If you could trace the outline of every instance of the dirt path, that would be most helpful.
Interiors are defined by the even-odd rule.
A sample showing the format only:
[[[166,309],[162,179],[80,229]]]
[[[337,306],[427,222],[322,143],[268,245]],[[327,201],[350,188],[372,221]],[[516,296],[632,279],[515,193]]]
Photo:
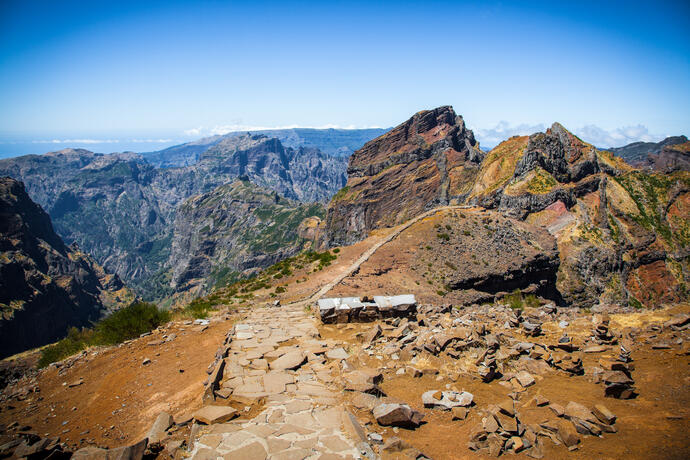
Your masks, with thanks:
[[[380,241],[373,245],[342,273],[337,276],[331,281],[324,285],[307,299],[290,304],[288,305],[301,306],[307,304],[312,304],[322,297],[346,278],[353,274],[379,249],[397,237],[404,231],[417,222],[423,219],[442,211],[457,209],[467,209],[466,205],[457,205],[453,206],[444,206],[435,208],[427,211],[404,223],[397,227]]]

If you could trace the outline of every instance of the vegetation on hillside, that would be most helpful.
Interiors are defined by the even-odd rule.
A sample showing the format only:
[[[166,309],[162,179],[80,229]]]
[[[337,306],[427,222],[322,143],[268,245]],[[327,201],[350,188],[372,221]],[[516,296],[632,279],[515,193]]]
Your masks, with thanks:
[[[92,329],[85,328],[81,329],[71,328],[65,338],[54,344],[46,347],[41,351],[39,366],[44,367],[53,362],[63,359],[91,346],[106,345],[113,345],[137,337],[146,332],[153,330],[170,319],[170,313],[159,309],[156,305],[144,302],[134,302],[128,306],[115,312],[97,323]]]

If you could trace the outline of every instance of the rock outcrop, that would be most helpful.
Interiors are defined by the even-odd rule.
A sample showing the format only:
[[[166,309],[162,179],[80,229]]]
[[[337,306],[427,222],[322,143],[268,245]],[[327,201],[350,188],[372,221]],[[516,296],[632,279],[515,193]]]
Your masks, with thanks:
[[[689,213],[690,173],[684,170],[688,163],[688,144],[668,141],[650,160],[661,173],[638,171],[613,154],[586,143],[556,122],[543,133],[510,138],[486,154],[480,151],[471,133],[449,106],[421,112],[386,134],[368,143],[350,158],[348,184],[335,195],[328,208],[326,235],[330,245],[350,244],[367,236],[371,230],[402,223],[430,208],[445,204],[466,204],[499,211],[503,214],[545,229],[556,238],[559,263],[553,265],[550,251],[539,249],[544,257],[542,264],[536,257],[514,272],[500,270],[501,263],[486,262],[495,272],[484,281],[461,281],[458,276],[468,265],[448,261],[457,268],[442,274],[448,291],[470,291],[473,283],[484,283],[481,292],[489,285],[509,286],[527,278],[524,267],[543,267],[535,278],[541,280],[539,291],[571,305],[586,307],[601,302],[653,306],[682,299],[689,279],[690,267]],[[481,242],[487,233],[498,234],[510,227],[489,230],[480,228],[468,229],[472,241]],[[556,278],[544,275],[554,266],[558,266]],[[502,251],[501,261],[511,261],[510,255]],[[515,286],[525,293],[526,286]]]
[[[0,179],[0,304],[3,312],[0,321],[0,358],[25,350],[52,342],[64,336],[69,328],[88,326],[108,311],[133,299],[132,294],[124,286],[117,276],[107,274],[75,246],[66,246],[53,229],[49,216],[30,198],[21,182],[6,177]]]
[[[599,150],[576,137],[556,122],[547,132],[509,139],[488,153],[469,197],[468,202],[495,209],[545,228],[556,237],[561,261],[556,286],[568,304],[590,307],[601,300],[606,302],[656,305],[681,299],[688,276],[688,255],[686,230],[689,225],[687,206],[690,178],[687,172],[679,171],[669,174],[647,173],[636,170],[608,152]]]
[[[463,199],[469,191],[469,185],[476,174],[484,155],[470,130],[466,128],[462,117],[456,115],[451,107],[447,106],[432,110],[419,112],[407,121],[381,136],[369,142],[351,156],[348,168],[348,182],[334,197],[329,204],[327,219],[328,239],[332,245],[350,244],[366,237],[372,229],[400,224],[432,207]]]

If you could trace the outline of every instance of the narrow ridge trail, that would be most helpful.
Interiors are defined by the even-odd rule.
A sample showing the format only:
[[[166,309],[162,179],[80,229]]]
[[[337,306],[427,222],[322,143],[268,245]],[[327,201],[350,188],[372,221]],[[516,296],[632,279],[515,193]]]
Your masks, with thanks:
[[[397,227],[389,234],[380,241],[373,245],[342,273],[316,291],[316,292],[306,299],[286,304],[286,306],[300,306],[310,304],[315,302],[322,297],[346,278],[353,274],[379,249],[396,238],[404,231],[421,220],[442,211],[458,209],[468,209],[467,205],[450,205],[434,208],[427,211],[404,223]]]

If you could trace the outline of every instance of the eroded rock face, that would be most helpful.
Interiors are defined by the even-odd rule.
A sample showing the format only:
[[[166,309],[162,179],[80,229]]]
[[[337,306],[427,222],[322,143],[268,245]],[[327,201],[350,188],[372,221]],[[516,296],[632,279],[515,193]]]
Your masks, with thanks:
[[[328,238],[332,245],[350,244],[366,237],[372,229],[400,224],[428,209],[464,197],[484,155],[470,130],[466,128],[462,117],[456,115],[451,107],[447,106],[432,110],[419,112],[407,121],[385,134],[371,141],[352,155],[348,168],[348,183],[334,197],[329,205],[327,220]]]
[[[668,174],[650,174],[635,170],[608,152],[601,151],[579,139],[556,122],[546,133],[509,139],[488,153],[472,189],[469,202],[495,209],[546,229],[557,238],[560,263],[557,282],[558,290],[568,304],[586,307],[603,300],[610,303],[643,303],[650,306],[677,301],[682,297],[682,285],[687,282],[688,252],[684,228],[688,225],[688,188],[690,184],[688,172],[678,171]],[[671,146],[682,150],[682,146]]]
[[[91,322],[97,320],[111,307],[117,307],[116,297],[123,301],[133,297],[118,278],[107,274],[75,246],[67,247],[54,231],[49,217],[28,195],[23,184],[10,178],[0,178],[0,305],[2,312],[0,319],[0,358],[31,348],[53,342],[66,335],[68,328],[89,326]]]
[[[224,284],[248,269],[265,267],[294,254],[301,250],[311,234],[309,225],[303,225],[305,218],[318,219],[323,216],[323,207],[319,204],[303,204],[283,198],[273,191],[259,187],[247,181],[237,181],[219,187],[208,193],[190,198],[181,205],[176,214],[173,233],[171,254],[167,265],[171,274],[171,288],[177,291],[189,289],[193,286],[211,287],[215,284]]]

